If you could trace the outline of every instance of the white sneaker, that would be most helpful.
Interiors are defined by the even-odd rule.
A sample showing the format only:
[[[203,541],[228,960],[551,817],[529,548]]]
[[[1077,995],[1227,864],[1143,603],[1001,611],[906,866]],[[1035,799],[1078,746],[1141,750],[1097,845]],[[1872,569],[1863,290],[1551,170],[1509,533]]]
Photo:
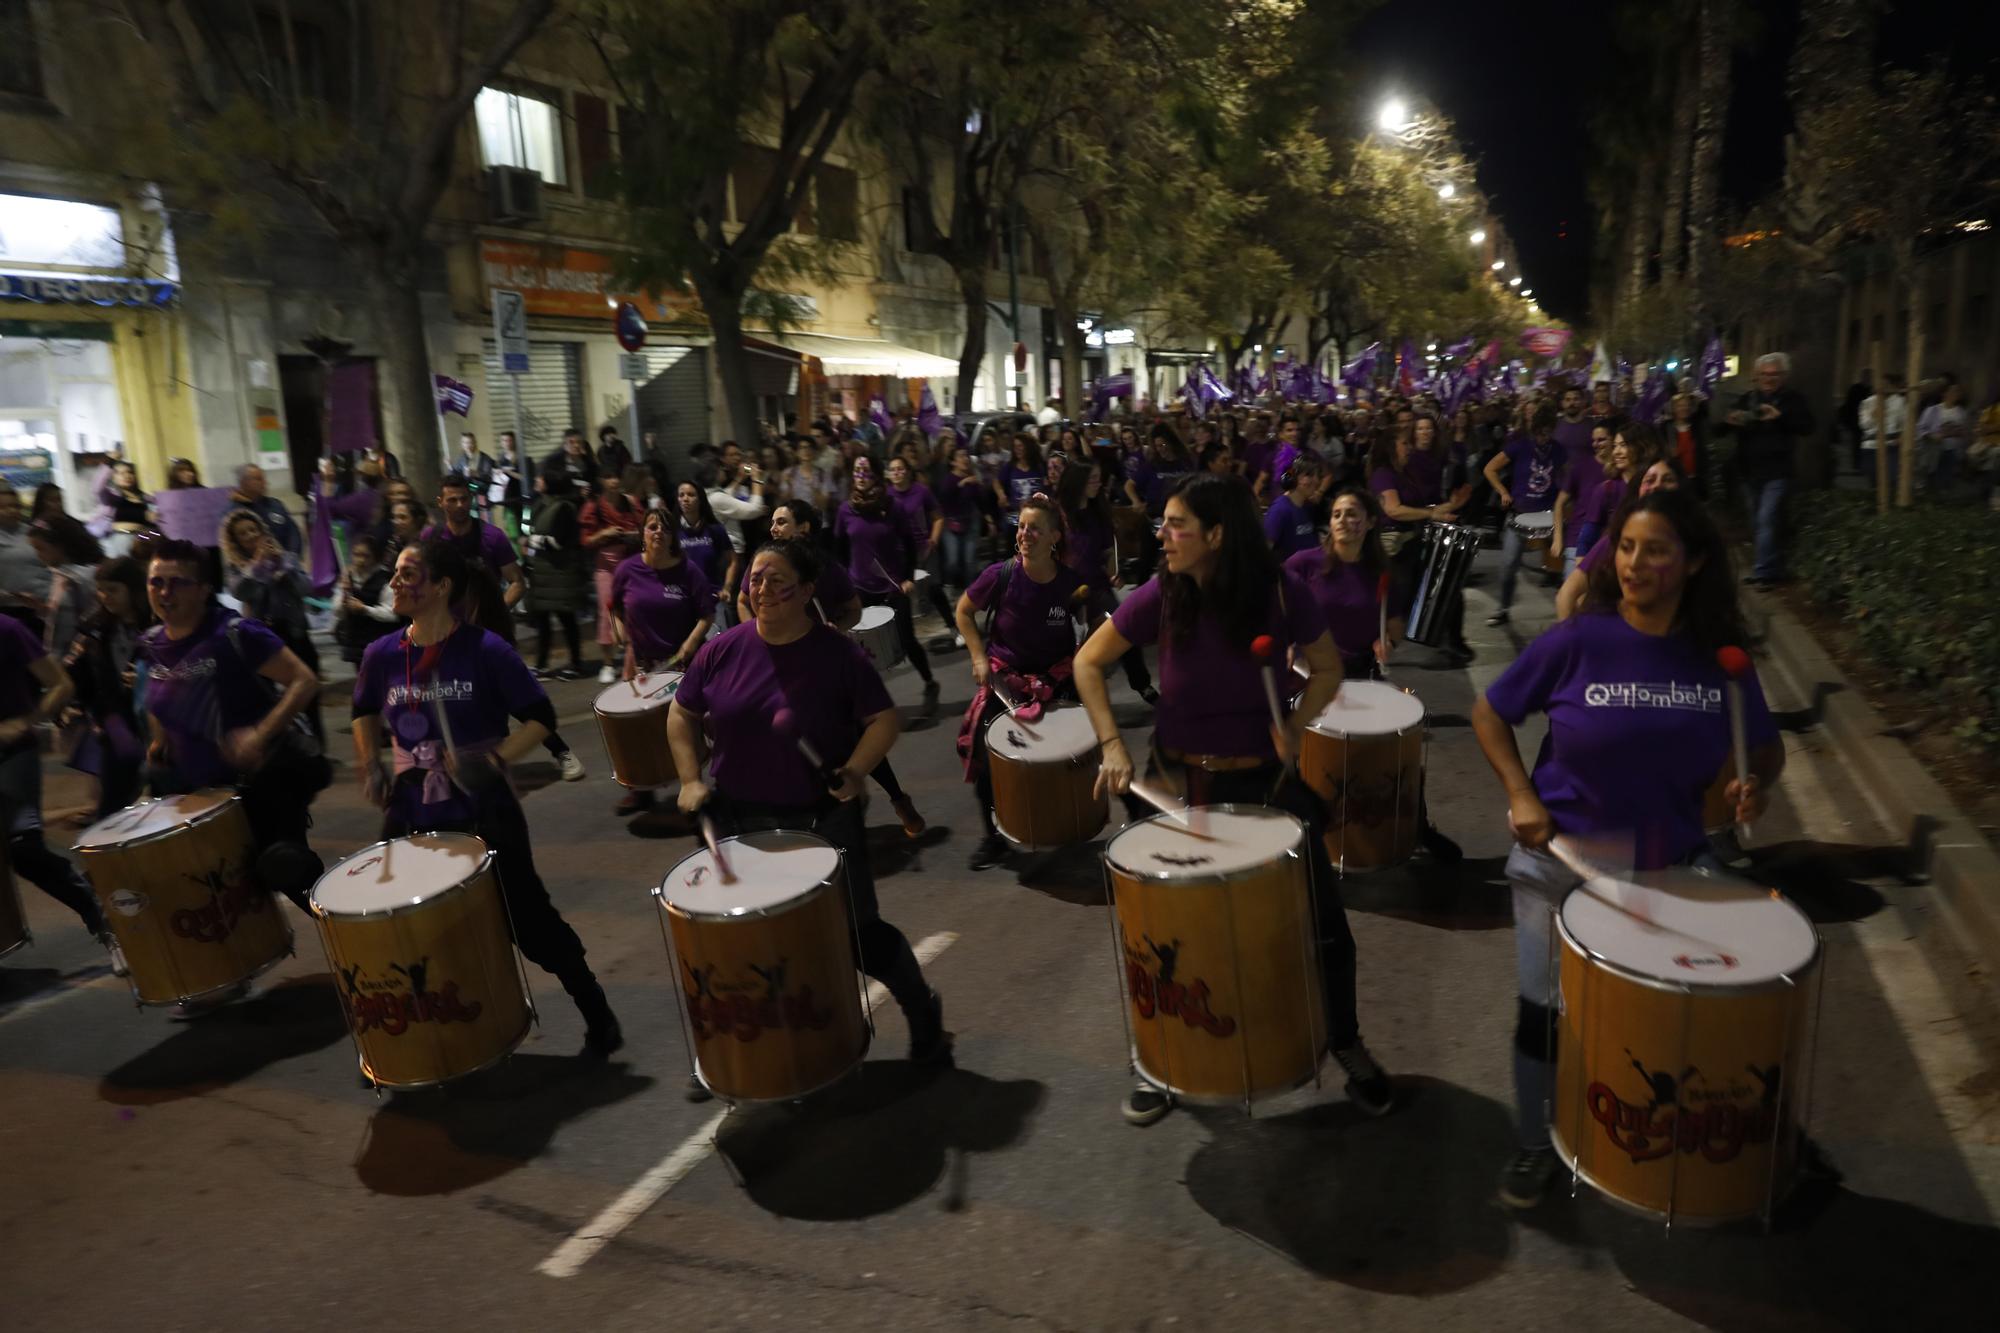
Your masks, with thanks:
[[[617,678],[617,674],[613,667],[608,663],[601,666],[597,679],[600,684],[608,685],[614,683]]]
[[[957,649],[966,647],[966,642],[965,638],[962,634],[954,633],[954,645]]]
[[[586,775],[585,767],[572,751],[565,751],[557,758],[562,781],[581,781]]]

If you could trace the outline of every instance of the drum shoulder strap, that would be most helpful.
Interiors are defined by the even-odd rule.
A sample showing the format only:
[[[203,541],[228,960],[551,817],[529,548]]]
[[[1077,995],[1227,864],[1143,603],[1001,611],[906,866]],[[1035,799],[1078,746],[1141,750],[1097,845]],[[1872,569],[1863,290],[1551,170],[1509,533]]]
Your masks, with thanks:
[[[992,645],[992,634],[999,610],[1015,568],[1015,559],[1010,556],[1003,564],[997,577],[991,601],[986,609],[981,625],[981,638],[984,646],[990,654]]]

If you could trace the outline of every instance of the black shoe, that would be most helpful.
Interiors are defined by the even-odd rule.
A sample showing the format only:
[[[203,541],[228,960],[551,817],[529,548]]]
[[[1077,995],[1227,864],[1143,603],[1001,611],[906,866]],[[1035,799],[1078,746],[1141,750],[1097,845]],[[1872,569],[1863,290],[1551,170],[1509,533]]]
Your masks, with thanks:
[[[910,1063],[920,1065],[944,1062],[950,1059],[954,1035],[943,1028],[941,999],[935,991],[931,991],[922,1011],[910,1019],[911,1034],[908,1058]]]
[[[1554,1178],[1558,1163],[1553,1148],[1520,1149],[1509,1161],[1501,1176],[1498,1197],[1505,1206],[1519,1210],[1532,1209],[1543,1200]]]
[[[996,867],[1003,863],[1009,850],[1005,841],[995,832],[988,832],[980,839],[969,860],[970,869],[980,871]]]
[[[1433,825],[1426,823],[1420,832],[1419,839],[1421,845],[1435,861],[1442,865],[1455,865],[1463,860],[1463,850],[1454,840],[1443,834]]]
[[[585,1037],[585,1052],[599,1059],[608,1057],[621,1048],[624,1042],[621,1026],[615,1016],[607,1011],[601,1018],[588,1024]]]
[[[1506,625],[1510,619],[1510,613],[1509,608],[1503,606],[1498,608],[1486,618],[1485,624],[1490,627]]]
[[[1371,1116],[1383,1116],[1393,1109],[1395,1099],[1393,1086],[1388,1077],[1362,1042],[1357,1040],[1352,1046],[1333,1050],[1334,1059],[1349,1076],[1345,1088],[1350,1101]]]
[[[1457,669],[1465,667],[1476,661],[1476,653],[1467,645],[1462,644],[1447,647],[1441,651],[1447,665]]]
[[[1152,1124],[1164,1117],[1175,1106],[1171,1095],[1146,1083],[1139,1083],[1129,1093],[1122,1107],[1122,1113],[1127,1122],[1135,1126],[1144,1126]]]
[[[684,1092],[685,1100],[691,1103],[703,1103],[713,1099],[713,1093],[701,1082],[700,1075],[690,1072]]]
[[[1160,697],[1158,689],[1150,686],[1138,692],[1144,702],[1150,706],[1154,706],[1158,704]]]

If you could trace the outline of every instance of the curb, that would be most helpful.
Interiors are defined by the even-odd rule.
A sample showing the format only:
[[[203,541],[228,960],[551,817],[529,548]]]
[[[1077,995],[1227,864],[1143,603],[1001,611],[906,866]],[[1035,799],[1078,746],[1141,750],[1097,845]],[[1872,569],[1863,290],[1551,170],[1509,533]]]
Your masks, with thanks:
[[[1765,641],[1769,662],[1827,737],[1863,793],[1892,830],[1901,830],[1907,839],[1914,875],[1926,881],[1946,923],[1981,961],[2000,961],[2000,855],[1888,727],[1882,718],[1805,627],[1776,600],[1746,589],[1743,598],[1766,620]]]

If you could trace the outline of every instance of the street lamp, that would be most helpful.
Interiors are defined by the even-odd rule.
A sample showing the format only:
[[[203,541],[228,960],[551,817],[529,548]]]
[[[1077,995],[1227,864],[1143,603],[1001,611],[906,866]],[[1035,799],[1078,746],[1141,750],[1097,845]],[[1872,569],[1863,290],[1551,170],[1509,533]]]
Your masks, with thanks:
[[[1509,285],[1512,287],[1520,287],[1522,283],[1522,278],[1518,274],[1509,279]]]
[[[1524,298],[1532,298],[1533,294],[1532,289],[1524,289],[1519,294]]]
[[[1401,98],[1391,97],[1382,102],[1378,115],[1378,125],[1383,131],[1393,134],[1400,134],[1409,125],[1409,114],[1407,105]]]
[[[1474,245],[1480,245],[1485,242],[1487,235],[1483,229],[1475,229],[1470,236],[1470,243]]]
[[[1442,200],[1451,200],[1455,195],[1455,185],[1451,183],[1447,182],[1438,189],[1438,197]]]
[[[1496,259],[1490,266],[1493,271],[1501,271],[1505,266],[1505,259]]]
[[[1426,350],[1429,352],[1435,352],[1437,349],[1437,345],[1434,341],[1427,344]]]

